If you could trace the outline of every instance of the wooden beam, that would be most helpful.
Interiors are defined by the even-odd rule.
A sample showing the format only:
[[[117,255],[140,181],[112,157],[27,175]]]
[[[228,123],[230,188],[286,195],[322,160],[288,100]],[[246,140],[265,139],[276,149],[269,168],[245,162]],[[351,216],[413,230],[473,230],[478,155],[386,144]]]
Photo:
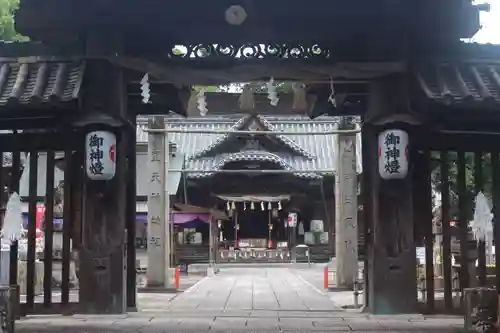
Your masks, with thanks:
[[[415,147],[419,150],[426,150],[426,149],[438,151],[464,151],[471,152],[490,151],[495,148],[496,142],[500,139],[500,135],[492,135],[476,133],[466,134],[441,133],[422,131],[415,139]]]
[[[21,151],[28,151],[32,150],[39,151],[50,150],[63,151],[68,145],[72,146],[72,142],[67,142],[67,141],[62,133],[52,133],[28,133],[6,134],[0,134],[0,141],[2,145],[2,149],[7,152],[10,151],[15,151],[18,149]],[[74,146],[71,148],[75,149],[78,147]]]

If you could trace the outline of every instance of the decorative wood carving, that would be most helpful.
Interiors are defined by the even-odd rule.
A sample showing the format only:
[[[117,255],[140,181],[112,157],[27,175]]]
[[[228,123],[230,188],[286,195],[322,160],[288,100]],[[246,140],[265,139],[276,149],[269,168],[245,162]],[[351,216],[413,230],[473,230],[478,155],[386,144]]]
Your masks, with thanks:
[[[237,61],[273,59],[304,60],[310,61],[327,60],[332,56],[330,50],[317,44],[270,44],[248,43],[239,45],[235,44],[197,44],[176,46],[168,55],[169,59],[176,60],[182,59],[187,61],[202,60],[224,60],[231,59]]]

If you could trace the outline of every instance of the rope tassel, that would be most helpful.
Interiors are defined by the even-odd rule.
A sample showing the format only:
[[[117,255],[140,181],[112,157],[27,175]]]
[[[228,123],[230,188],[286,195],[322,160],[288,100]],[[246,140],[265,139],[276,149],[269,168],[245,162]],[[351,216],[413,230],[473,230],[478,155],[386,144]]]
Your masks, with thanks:
[[[186,112],[188,117],[190,117],[197,116],[199,111],[198,110],[198,106],[197,102],[198,96],[197,98],[198,93],[196,91],[192,90],[191,89],[189,100],[188,98],[187,110]]]
[[[293,98],[293,106],[292,106],[294,110],[302,111],[306,111],[308,107],[305,85],[303,84],[294,83],[293,82],[292,87],[294,93]]]
[[[207,104],[205,93],[204,89],[200,89],[200,90],[197,95],[197,107],[199,111],[201,116],[205,116],[208,113]]]
[[[242,88],[242,93],[239,98],[239,105],[241,110],[246,111],[250,111],[254,109],[255,107],[255,101],[254,96],[249,84],[247,84]]]
[[[273,106],[277,106],[279,100],[277,92],[277,88],[274,83],[274,78],[271,77],[271,78],[267,84],[266,84],[268,92],[268,99],[270,100],[270,104]]]

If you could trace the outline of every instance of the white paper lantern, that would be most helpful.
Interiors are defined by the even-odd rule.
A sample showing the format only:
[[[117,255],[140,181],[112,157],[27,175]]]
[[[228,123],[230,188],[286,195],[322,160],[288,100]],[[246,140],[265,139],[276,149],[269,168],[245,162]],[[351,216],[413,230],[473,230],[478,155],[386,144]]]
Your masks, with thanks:
[[[408,172],[409,158],[409,140],[407,132],[399,129],[389,129],[391,130],[386,130],[380,133],[378,139],[378,163],[379,173],[382,179],[388,180],[397,179],[402,179],[406,177]]]
[[[93,180],[109,180],[114,177],[116,169],[116,137],[113,132],[105,131],[91,131],[86,136],[86,171],[89,178]]]

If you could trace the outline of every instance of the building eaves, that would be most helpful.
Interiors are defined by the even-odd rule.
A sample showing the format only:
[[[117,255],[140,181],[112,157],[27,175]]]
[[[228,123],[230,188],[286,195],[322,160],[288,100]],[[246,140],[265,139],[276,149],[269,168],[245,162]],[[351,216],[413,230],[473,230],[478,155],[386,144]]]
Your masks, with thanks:
[[[225,155],[216,161],[213,170],[221,170],[229,163],[242,161],[246,161],[250,162],[254,161],[263,162],[269,162],[278,165],[282,170],[286,170],[297,177],[310,179],[321,178],[320,174],[314,173],[302,172],[295,170],[291,164],[283,158],[275,154],[264,151],[257,151],[244,151]],[[212,176],[215,172],[197,172],[189,175],[190,178],[200,178]]]
[[[500,108],[500,62],[493,62],[475,62],[445,63],[437,65],[418,66],[414,72],[419,88],[422,90],[426,97],[435,102],[449,106],[485,107],[494,106]]]
[[[84,61],[79,61],[63,60],[53,61],[49,59],[31,57],[27,58],[0,59],[0,106],[13,106],[17,105],[28,106],[51,105],[59,103],[70,102],[78,98],[83,77],[84,71]]]

